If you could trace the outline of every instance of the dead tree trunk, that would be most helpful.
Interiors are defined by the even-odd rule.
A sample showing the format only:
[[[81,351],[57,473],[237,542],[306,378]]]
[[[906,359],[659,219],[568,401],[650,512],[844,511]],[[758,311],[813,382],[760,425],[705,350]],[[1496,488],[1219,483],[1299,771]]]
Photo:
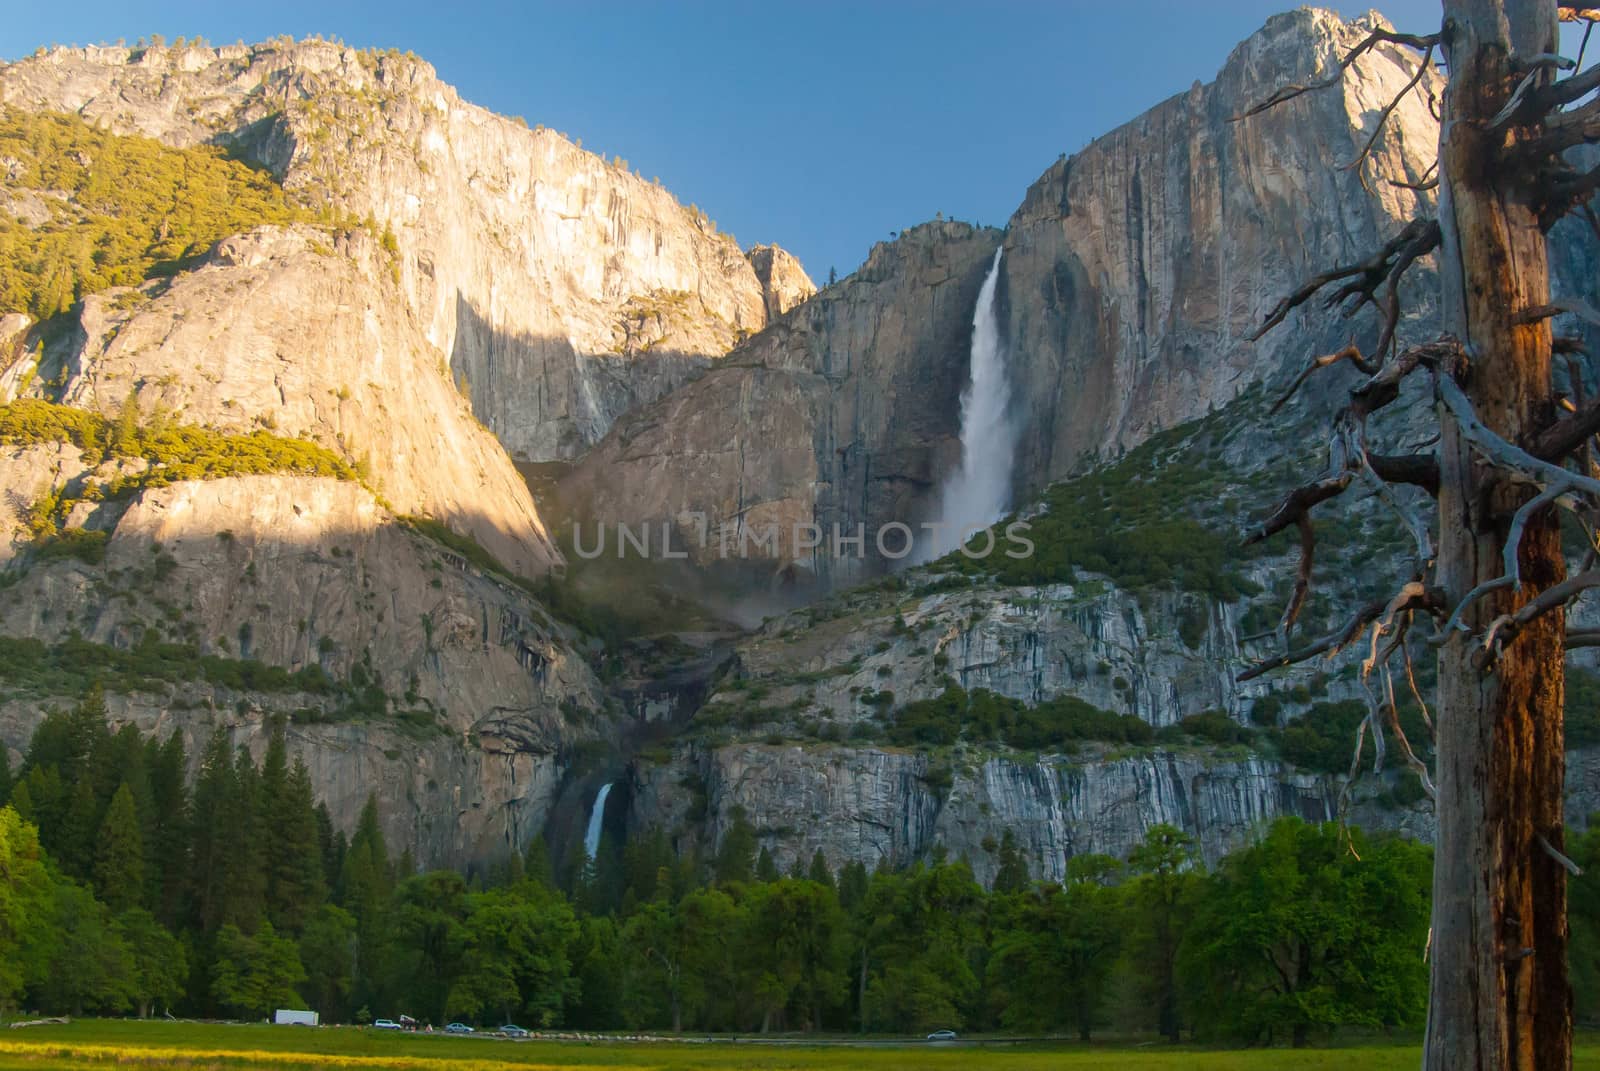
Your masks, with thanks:
[[[1560,848],[1563,834],[1563,615],[1559,609],[1532,620],[1491,667],[1482,663],[1482,630],[1566,577],[1557,516],[1546,508],[1530,519],[1517,552],[1522,583],[1473,604],[1440,653],[1437,752],[1437,816],[1430,1007],[1424,1066],[1430,1071],[1547,1070],[1570,1068],[1571,1002],[1566,965],[1566,873],[1539,841]],[[1557,52],[1557,11],[1552,0],[1446,0],[1441,43],[1450,66],[1440,136],[1440,265],[1443,329],[1463,344],[1464,362],[1457,375],[1481,422],[1511,444],[1524,442],[1553,420],[1549,320],[1518,323],[1518,313],[1550,301],[1546,239],[1528,184],[1508,164],[1526,127],[1494,121],[1536,57]],[[1535,492],[1482,460],[1467,443],[1455,417],[1441,407],[1438,583],[1452,605],[1503,573],[1502,558],[1513,514]]]

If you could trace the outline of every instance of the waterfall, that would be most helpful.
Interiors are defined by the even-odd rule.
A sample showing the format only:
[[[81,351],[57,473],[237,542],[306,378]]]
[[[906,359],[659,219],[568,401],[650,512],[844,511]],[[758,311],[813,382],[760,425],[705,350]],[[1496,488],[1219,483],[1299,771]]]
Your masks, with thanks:
[[[593,804],[584,839],[586,858],[592,860],[596,857],[601,836],[606,802],[613,784],[607,782],[599,790]]]
[[[982,285],[974,313],[969,380],[961,395],[961,464],[947,477],[941,491],[938,521],[946,527],[934,530],[920,548],[917,561],[930,561],[960,547],[967,535],[1000,519],[1008,512],[1017,433],[1009,413],[1010,391],[995,301],[1002,251],[997,249],[990,269]]]

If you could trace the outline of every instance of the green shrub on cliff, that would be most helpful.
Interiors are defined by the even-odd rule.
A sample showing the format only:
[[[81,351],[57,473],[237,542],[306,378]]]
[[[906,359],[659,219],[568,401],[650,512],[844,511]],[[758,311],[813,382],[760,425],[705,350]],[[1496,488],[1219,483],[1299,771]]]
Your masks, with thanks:
[[[1150,725],[1138,717],[1105,711],[1074,697],[1064,696],[1030,707],[1020,701],[982,689],[969,692],[951,683],[940,696],[905,704],[896,711],[885,736],[890,742],[903,745],[944,746],[963,738],[973,743],[1002,745],[1024,750],[1070,749],[1075,741],[1092,740],[1131,744],[1149,743],[1155,735]]]
[[[137,284],[149,277],[174,274],[220,239],[262,224],[281,224],[314,218],[308,210],[292,204],[275,178],[231,159],[218,147],[172,148],[150,138],[117,135],[97,129],[79,117],[0,109],[0,157],[15,162],[10,187],[47,192],[34,200],[51,217],[36,228],[7,213],[0,213],[0,313],[23,310],[41,321],[69,309],[83,295],[112,286]]]
[[[280,473],[358,481],[357,469],[325,447],[306,440],[287,438],[262,431],[240,434],[192,425],[175,425],[156,415],[148,422],[140,416],[135,396],[130,396],[116,420],[88,410],[27,398],[0,407],[0,444],[24,446],[63,442],[71,443],[83,451],[85,463],[96,465],[107,459],[143,460],[148,467],[101,482],[88,481],[83,492],[86,499],[113,498],[182,481]],[[38,540],[67,540],[59,525],[77,500],[53,491],[28,508],[28,526]],[[90,560],[94,536],[73,536],[71,544],[51,552],[56,543],[39,542],[36,551]]]
[[[1220,414],[1156,435],[1114,464],[1051,486],[1043,495],[1043,512],[1029,518],[1027,536],[1035,546],[1030,556],[1012,558],[1005,553],[1011,547],[1001,538],[992,554],[974,561],[957,552],[940,563],[970,575],[993,575],[1000,583],[1021,585],[1072,581],[1080,570],[1107,576],[1126,590],[1179,589],[1230,602],[1259,590],[1237,568],[1243,559],[1235,533],[1224,534],[1215,511],[1235,477],[1224,465],[1207,461],[1207,443],[1225,434],[1229,423]],[[1250,405],[1254,393],[1235,404]]]
[[[118,418],[112,419],[92,411],[34,399],[21,399],[0,407],[0,443],[24,446],[69,441],[84,452],[86,462],[94,465],[108,458],[142,459],[151,465],[146,472],[106,484],[106,493],[137,486],[160,486],[185,480],[282,473],[356,480],[356,469],[326,447],[306,440],[289,438],[262,431],[240,434],[200,426],[174,424],[155,414],[148,422],[140,415],[135,397],[130,396]]]

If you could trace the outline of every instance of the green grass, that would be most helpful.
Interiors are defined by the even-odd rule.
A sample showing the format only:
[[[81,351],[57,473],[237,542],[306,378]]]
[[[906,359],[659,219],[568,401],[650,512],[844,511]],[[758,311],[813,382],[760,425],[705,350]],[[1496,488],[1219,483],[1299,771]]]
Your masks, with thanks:
[[[1001,1068],[1031,1071],[1059,1068],[1116,1068],[1125,1071],[1179,1071],[1182,1067],[1209,1071],[1383,1071],[1418,1066],[1418,1050],[1409,1042],[1300,1050],[1282,1049],[1225,1050],[1145,1044],[1046,1044],[945,1047],[918,1041],[880,1042],[867,1046],[813,1044],[728,1044],[728,1039],[651,1042],[507,1042],[481,1037],[376,1033],[353,1028],[301,1029],[284,1026],[225,1026],[116,1020],[81,1020],[66,1026],[43,1026],[0,1034],[0,1069],[117,1068],[227,1068],[296,1071],[300,1068],[373,1068],[382,1071],[493,1071],[523,1068],[658,1068],[664,1071],[687,1071],[691,1068],[809,1069],[850,1068],[915,1071],[925,1068]],[[1600,1069],[1600,1046],[1585,1038],[1574,1058],[1575,1067]]]
[[[729,1044],[726,1039],[639,1043],[534,1041],[514,1043],[484,1038],[385,1034],[348,1028],[311,1030],[283,1027],[89,1020],[0,1034],[0,1068],[35,1071],[85,1067],[262,1069],[371,1068],[381,1071],[494,1071],[532,1068],[705,1069],[862,1069],[866,1071],[913,1071],[981,1067],[1033,1071],[1062,1068],[1110,1068],[1125,1071],[1268,1071],[1384,1071],[1416,1067],[1419,1053],[1413,1044],[1375,1044],[1311,1050],[1265,1049],[1236,1051],[1154,1045],[1069,1043],[971,1048],[888,1041],[865,1047],[819,1044]],[[1600,1045],[1581,1044],[1574,1065],[1579,1068],[1600,1069]]]

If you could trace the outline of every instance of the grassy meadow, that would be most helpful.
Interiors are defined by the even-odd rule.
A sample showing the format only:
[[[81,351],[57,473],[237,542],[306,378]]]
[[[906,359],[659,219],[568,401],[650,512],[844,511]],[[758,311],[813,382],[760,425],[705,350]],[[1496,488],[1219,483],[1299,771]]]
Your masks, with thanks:
[[[1009,1071],[1054,1071],[1061,1068],[1102,1068],[1114,1071],[1358,1071],[1397,1071],[1417,1066],[1418,1050],[1408,1044],[1368,1045],[1295,1051],[1286,1049],[1226,1050],[1148,1045],[1070,1043],[983,1047],[905,1042],[875,1042],[867,1045],[786,1043],[735,1044],[725,1040],[595,1043],[389,1034],[350,1028],[307,1029],[246,1025],[83,1020],[62,1026],[43,1026],[0,1034],[0,1071],[52,1071],[93,1067],[213,1069],[220,1071],[297,1071],[327,1068],[358,1068],[388,1071],[521,1071],[564,1068],[678,1071],[682,1069],[925,1071],[981,1067]],[[1600,1070],[1600,1044],[1590,1037],[1579,1047],[1575,1067]]]

